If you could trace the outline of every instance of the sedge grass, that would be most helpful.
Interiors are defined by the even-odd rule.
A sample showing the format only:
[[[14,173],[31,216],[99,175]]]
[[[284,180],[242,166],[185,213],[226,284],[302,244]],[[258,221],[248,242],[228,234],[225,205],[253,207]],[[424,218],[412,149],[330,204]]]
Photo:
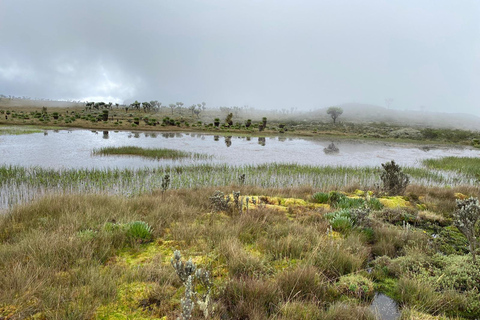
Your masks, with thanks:
[[[173,253],[178,248],[186,259],[191,258],[197,265],[210,271],[214,282],[216,309],[213,319],[229,318],[234,319],[370,319],[366,305],[361,298],[345,296],[336,284],[340,276],[357,274],[372,278],[365,270],[373,248],[384,238],[394,237],[381,232],[386,226],[378,221],[372,224],[373,239],[369,240],[356,230],[343,234],[327,233],[328,224],[322,212],[306,208],[294,214],[282,212],[270,207],[259,206],[241,214],[222,213],[212,214],[209,198],[218,187],[169,190],[161,197],[161,191],[129,197],[93,194],[53,195],[8,210],[7,214],[0,216],[0,271],[0,298],[0,317],[54,319],[102,319],[119,318],[140,319],[177,318],[181,311],[180,298],[184,290],[169,261]],[[314,192],[312,187],[269,189],[246,185],[230,185],[218,189],[223,191],[240,190],[242,195],[270,195],[308,198]],[[428,255],[423,232],[399,230],[406,240],[398,243],[398,252],[414,257],[414,249]],[[148,243],[131,241],[121,226],[140,220],[152,227],[153,242]],[[308,316],[291,318],[285,308],[290,304],[295,304],[295,310],[304,310]],[[454,312],[464,305],[453,302],[440,310]],[[425,300],[418,296],[407,301],[414,307]],[[448,292],[443,290],[434,296],[445,302]],[[409,274],[399,267],[399,280]],[[422,237],[417,237],[413,233],[421,233]],[[473,302],[464,306],[476,306]]]
[[[380,169],[367,167],[339,167],[325,166],[321,167],[304,165],[271,163],[272,164],[233,166],[222,164],[201,164],[185,166],[166,166],[155,168],[129,169],[67,169],[57,170],[38,167],[0,166],[0,208],[6,208],[18,203],[24,203],[50,193],[105,193],[129,196],[161,189],[162,180],[167,173],[171,177],[170,189],[187,189],[210,186],[226,186],[234,184],[242,184],[267,188],[293,187],[309,186],[321,191],[342,189],[351,186],[372,190],[380,181]],[[454,176],[450,177],[426,169],[412,168],[405,168],[405,172],[410,175],[412,183],[429,186],[454,186],[471,184],[471,179]],[[245,173],[245,181],[238,179]]]
[[[125,146],[121,147],[106,147],[94,150],[93,153],[95,155],[120,155],[139,156],[147,158],[158,159],[178,159],[182,158],[205,159],[210,157],[203,154],[186,152],[174,149],[160,148],[153,149],[149,148],[144,148],[132,146]]]
[[[39,133],[44,132],[40,129],[35,127],[15,126],[0,126],[0,135],[17,135],[26,134]]]
[[[427,159],[422,162],[427,168],[440,170],[444,170],[451,171],[463,174],[473,178],[480,179],[480,158],[466,157],[450,157],[445,157],[438,159]]]

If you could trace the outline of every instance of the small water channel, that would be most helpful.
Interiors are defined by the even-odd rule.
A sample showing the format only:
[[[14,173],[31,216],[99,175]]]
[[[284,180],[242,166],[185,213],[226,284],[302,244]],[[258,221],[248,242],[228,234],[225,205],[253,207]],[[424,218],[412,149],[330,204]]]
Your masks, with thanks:
[[[282,136],[266,137],[225,136],[197,133],[170,133],[80,130],[47,130],[43,133],[23,135],[0,135],[0,165],[40,166],[46,168],[131,168],[156,167],[163,165],[179,165],[197,163],[226,163],[232,165],[257,164],[277,162],[282,163],[293,163],[320,166],[378,166],[387,161],[394,160],[402,166],[419,166],[422,159],[449,156],[463,156],[476,157],[480,156],[480,150],[471,148],[446,146],[439,147],[352,140],[328,140],[321,138],[286,137]],[[96,156],[91,154],[94,149],[109,146],[135,146],[147,148],[167,148],[211,155],[212,159],[204,160],[185,159],[181,160],[151,160],[138,157],[116,156]]]
[[[397,304],[394,300],[387,296],[381,293],[376,293],[376,294],[369,308],[377,315],[378,319],[383,320],[394,320],[399,319],[400,315],[400,311]]]

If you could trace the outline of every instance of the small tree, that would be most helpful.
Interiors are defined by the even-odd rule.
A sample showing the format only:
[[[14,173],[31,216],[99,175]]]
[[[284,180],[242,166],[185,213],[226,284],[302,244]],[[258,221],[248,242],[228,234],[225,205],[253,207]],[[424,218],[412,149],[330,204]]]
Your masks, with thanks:
[[[383,183],[383,191],[390,195],[402,195],[406,188],[409,183],[409,176],[402,172],[402,171],[399,165],[398,165],[393,161],[382,164],[384,170],[381,175],[381,179]]]
[[[229,113],[226,117],[225,121],[226,125],[230,127],[232,124],[233,126],[233,113]]]
[[[169,108],[170,107],[172,111],[172,116],[174,113],[174,109],[178,107],[177,106],[176,104],[169,104]]]
[[[476,251],[479,245],[478,240],[478,232],[480,220],[480,209],[479,200],[476,198],[471,197],[471,198],[464,200],[457,200],[456,203],[457,208],[453,215],[454,219],[454,224],[459,230],[467,239],[469,243],[470,248],[470,252],[472,253],[473,262],[476,263]]]
[[[199,114],[206,109],[205,105],[207,104],[204,102],[200,103],[202,104],[197,104],[197,106],[194,110],[193,112],[194,112],[197,117],[198,118],[199,118]]]
[[[327,114],[329,114],[333,120],[334,124],[336,123],[336,119],[343,113],[343,109],[339,107],[331,107],[327,109]]]

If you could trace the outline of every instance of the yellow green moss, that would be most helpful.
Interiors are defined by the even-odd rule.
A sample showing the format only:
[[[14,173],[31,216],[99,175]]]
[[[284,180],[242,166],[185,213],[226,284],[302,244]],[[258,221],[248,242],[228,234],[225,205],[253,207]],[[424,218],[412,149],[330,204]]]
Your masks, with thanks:
[[[116,263],[126,265],[132,267],[149,263],[156,258],[160,256],[162,263],[169,263],[170,259],[173,255],[174,250],[180,246],[179,242],[171,240],[167,241],[160,239],[156,239],[155,241],[147,244],[143,244],[138,247],[140,248],[129,248],[125,249],[119,253],[115,260]]]
[[[365,191],[357,189],[357,190],[354,191],[354,194],[361,197],[365,196]]]
[[[463,200],[467,199],[467,196],[461,193],[454,193],[455,198],[460,199],[458,200]]]
[[[151,319],[157,320],[162,318],[152,317],[145,313],[139,306],[141,300],[147,298],[149,290],[152,290],[152,285],[141,282],[133,282],[131,283],[123,284],[119,287],[117,301],[98,308],[96,314],[95,319],[107,320],[112,319],[140,319],[142,320]]]
[[[10,305],[2,305],[4,306],[0,306],[0,319],[13,319],[13,317],[18,309],[17,308],[16,306]]]
[[[393,196],[391,197],[386,197],[378,198],[378,199],[382,204],[383,205],[388,208],[405,207],[411,206],[410,202],[405,200],[403,197],[399,196]]]

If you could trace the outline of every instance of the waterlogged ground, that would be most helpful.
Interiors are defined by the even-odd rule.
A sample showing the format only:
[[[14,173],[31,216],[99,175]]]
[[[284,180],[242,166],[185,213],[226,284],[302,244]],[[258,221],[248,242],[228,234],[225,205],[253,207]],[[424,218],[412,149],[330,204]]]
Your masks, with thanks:
[[[305,165],[325,166],[374,167],[392,159],[403,166],[418,167],[423,159],[449,156],[468,157],[480,157],[480,150],[462,147],[443,146],[439,147],[408,144],[397,144],[381,142],[351,141],[343,140],[335,141],[316,138],[254,137],[220,136],[191,133],[152,133],[78,130],[45,130],[44,132],[25,135],[0,135],[0,165],[35,166],[58,169],[93,168],[136,168],[206,163],[237,165],[275,163],[293,163]],[[120,156],[96,156],[91,153],[96,147],[135,146],[146,148],[166,148],[211,155],[212,159],[204,160],[185,159],[179,160],[151,160],[138,157]],[[329,151],[328,147],[333,142],[336,148]]]
[[[392,160],[401,164],[412,183],[429,186],[452,186],[476,183],[478,176],[421,168],[422,159],[449,156],[462,156],[479,157],[480,149],[444,147],[432,147],[376,142],[348,141],[337,141],[329,148],[331,141],[308,138],[218,136],[192,133],[166,133],[98,132],[86,130],[47,130],[40,133],[0,136],[0,210],[9,208],[16,204],[25,203],[51,193],[104,193],[128,196],[161,189],[165,175],[170,177],[168,188],[174,189],[242,184],[273,188],[308,186],[321,190],[339,189],[352,185],[365,188],[371,188],[380,183],[380,164]],[[194,157],[178,160],[151,160],[136,156],[98,156],[93,154],[94,149],[114,146],[136,146],[146,148],[165,148],[209,155],[204,160]]]

